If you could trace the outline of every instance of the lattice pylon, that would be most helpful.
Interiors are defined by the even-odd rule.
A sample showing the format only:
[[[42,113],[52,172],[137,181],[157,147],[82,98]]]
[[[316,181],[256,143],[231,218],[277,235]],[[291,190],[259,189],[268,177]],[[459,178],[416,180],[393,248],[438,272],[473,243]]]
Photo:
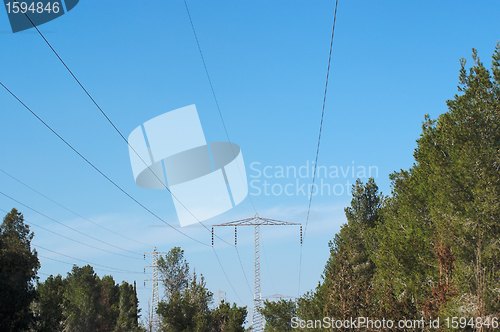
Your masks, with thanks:
[[[214,227],[235,227],[235,247],[237,244],[237,227],[249,226],[254,227],[254,304],[252,322],[252,332],[262,332],[264,329],[264,320],[260,310],[262,306],[261,279],[260,266],[260,226],[300,226],[300,244],[302,244],[302,225],[298,223],[294,223],[283,221],[266,218],[262,218],[257,215],[253,217],[221,224],[213,225],[211,234],[212,246],[214,245]]]

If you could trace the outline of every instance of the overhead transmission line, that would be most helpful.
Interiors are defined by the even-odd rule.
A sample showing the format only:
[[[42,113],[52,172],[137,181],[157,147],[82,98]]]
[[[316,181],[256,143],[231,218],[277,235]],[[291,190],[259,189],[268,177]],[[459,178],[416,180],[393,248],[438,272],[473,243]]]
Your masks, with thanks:
[[[50,257],[38,254],[37,257],[41,257],[41,258],[49,260],[63,264],[73,266],[77,264],[65,261]],[[141,272],[137,272],[131,271],[124,272],[106,269],[96,267],[93,269],[99,270],[103,272],[114,273],[141,274],[143,274]]]
[[[52,234],[84,246],[89,248],[98,250],[103,251],[107,253],[115,254],[115,253],[89,244],[76,239],[74,239],[63,234],[57,232],[38,224],[31,221],[25,223],[31,226],[34,226]],[[4,209],[0,209],[0,211],[2,211],[6,213],[10,213]]]
[[[104,226],[93,220],[78,213],[52,198],[31,186],[3,169],[0,168],[0,172],[15,181],[24,186],[30,190],[68,212],[75,216],[92,224],[112,234],[120,237],[128,241],[131,241],[143,245],[148,245],[146,243],[120,233],[116,231]],[[141,256],[144,254],[140,253],[131,251],[130,252]]]
[[[26,104],[1,81],[0,85],[40,122],[64,143],[75,153],[89,165],[100,174],[109,182],[140,206],[157,219],[182,235],[204,246],[210,247],[210,245],[200,241],[176,228],[152,211],[126,191],[96,166],[66,140],[36,113]],[[211,247],[216,257],[218,263],[227,281],[237,298],[240,298],[233,285],[227,275],[218,255],[213,247]]]
[[[92,266],[98,267],[113,271],[115,273],[123,273],[138,274],[142,274],[142,272],[135,271],[117,268],[107,265],[97,263],[87,260],[79,258],[69,255],[56,251],[47,248],[40,245],[34,244],[32,244],[33,247],[47,251],[73,260],[79,261],[83,263],[88,264]]]
[[[180,205],[210,233],[210,229],[185,206],[168,187],[164,182],[149,166],[145,160],[142,157],[128,141],[126,137],[99,104],[92,95],[66,63],[49,41],[37,26],[31,19],[26,12],[25,15],[39,35],[64,67],[69,74],[97,108],[101,114],[130,149],[141,161],[147,168],[147,169],[163,186]],[[230,243],[221,238],[219,239],[229,245]]]
[[[225,135],[229,143],[231,143],[231,141],[227,127],[224,118],[215,90],[207,64],[201,46],[195,26],[192,17],[187,0],[183,0],[193,34],[197,47],[210,88],[212,96],[214,100],[219,117],[223,127]],[[236,254],[248,288],[251,294],[253,293],[244,268],[242,262],[239,252],[235,245]],[[252,198],[253,197],[249,196],[249,201],[255,214],[258,215],[258,213]],[[244,180],[240,167],[237,165],[238,172],[240,177]],[[231,145],[231,149],[235,149],[233,145]]]
[[[30,210],[41,216],[70,230],[95,241],[123,251],[131,252],[136,255],[137,253],[128,250],[99,239],[91,235],[89,235],[56,219],[49,216],[28,205],[5,193],[0,190],[0,195],[1,195]],[[102,248],[94,246],[89,244],[69,237],[58,233],[42,226],[35,224],[34,225],[52,233],[60,236],[88,247],[102,251],[111,254],[116,255],[127,258],[141,260],[141,258],[135,256],[127,255],[115,252]]]
[[[215,90],[207,64],[201,46],[198,36],[191,14],[187,1],[188,0],[184,0],[185,7],[193,34],[197,47],[209,85],[214,102],[226,137],[229,143],[232,143],[229,134],[219,102]],[[249,201],[255,214],[258,214],[255,205],[251,196],[249,196]],[[238,165],[238,170],[240,177],[243,177],[242,172]],[[231,149],[234,149],[233,145]]]
[[[32,20],[27,13],[25,15],[39,35],[44,41],[75,81],[89,98],[103,116],[129,147],[139,159],[143,162],[145,166],[148,166],[146,162],[135,149],[135,148],[131,146],[127,139],[111,119],[81,82],[44,35]],[[209,233],[210,231],[207,226],[192,213],[171,191],[159,178],[157,174],[148,167],[148,169],[157,179],[180,205],[185,208],[191,216],[193,216]],[[184,233],[166,222],[165,223],[178,231]],[[224,243],[229,244],[225,239],[220,238]],[[222,270],[224,271],[223,267],[218,259],[219,264]],[[228,283],[231,284],[230,280],[226,278]],[[138,203],[138,201],[134,198],[132,199]],[[132,198],[130,194],[126,195]],[[119,188],[124,192],[124,189]],[[196,240],[195,241],[200,243],[200,241]],[[145,206],[139,203],[143,207]]]
[[[337,12],[339,0],[336,0],[333,15],[333,21],[331,31],[330,43],[326,76],[324,89],[320,123],[317,143],[315,156],[315,160],[313,168],[313,176],[312,180],[311,191],[309,197],[305,226],[303,235],[305,240],[306,235],[309,221],[312,202],[314,194],[314,187],[316,179],[317,167],[320,150],[324,119],[327,96],[331,65],[332,61],[333,45],[334,40],[336,23],[337,19]],[[298,290],[298,294],[300,297],[301,279],[302,262],[303,248],[303,244],[300,248],[299,267]]]
[[[25,103],[11,90],[2,82],[0,80],[0,85],[12,96],[28,111],[40,122],[56,136],[60,140],[66,145],[84,161],[115,187],[130,199],[145,210],[150,214],[157,220],[163,223],[178,233],[200,244],[208,247],[210,245],[195,238],[178,229],[166,221],[138,200],[119,185],[101,170],[86,157],[81,153],[54,129]]]
[[[110,269],[110,271],[115,272],[117,271],[123,273],[142,273],[133,271],[119,269],[105,265],[94,263],[73,257],[65,254],[48,249],[38,245],[32,244],[32,246],[41,248],[41,249],[45,250],[73,259],[85,262],[86,264],[90,264],[103,267]],[[94,249],[101,250],[100,248],[89,245],[85,243],[71,238],[59,233],[46,228],[31,221],[25,221],[26,224],[35,226],[51,233],[67,239],[72,241]],[[7,214],[10,212],[5,209],[0,208],[0,212],[1,211]]]

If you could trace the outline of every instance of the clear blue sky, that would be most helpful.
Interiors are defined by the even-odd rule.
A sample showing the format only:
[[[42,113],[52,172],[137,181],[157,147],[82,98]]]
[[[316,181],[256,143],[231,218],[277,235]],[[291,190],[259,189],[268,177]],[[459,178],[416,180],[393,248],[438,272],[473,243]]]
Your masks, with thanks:
[[[329,167],[377,167],[376,180],[384,193],[391,191],[388,176],[391,172],[411,166],[413,151],[425,113],[435,117],[446,111],[445,100],[455,95],[460,57],[469,58],[474,46],[487,64],[500,34],[500,1],[346,1],[340,0],[331,77],[319,164]],[[235,1],[193,1],[189,5],[231,139],[242,147],[249,177],[255,179],[257,172],[267,166],[299,167],[313,160],[317,138],[334,1],[279,0]],[[42,31],[125,135],[144,121],[167,111],[193,103],[197,106],[208,141],[226,140],[189,24],[183,1],[83,1],[71,12],[40,27]],[[252,297],[246,286],[234,249],[216,242],[216,247],[224,266],[242,301],[229,288],[211,250],[179,236],[157,222],[88,167],[2,90],[0,94],[0,167],[15,176],[81,214],[149,245],[128,242],[79,219],[33,193],[0,173],[1,190],[53,217],[94,236],[137,252],[150,251],[154,245],[164,252],[174,245],[182,246],[192,267],[205,275],[210,290],[225,290],[229,300],[250,305]],[[129,163],[127,147],[98,112],[35,32],[11,33],[3,7],[0,11],[0,79],[83,153],[127,190],[173,224],[178,225],[170,196],[165,192],[141,189],[135,186]],[[314,198],[309,230],[305,244],[302,291],[312,289],[320,279],[328,253],[328,243],[344,221],[343,208],[350,202],[349,192]],[[282,294],[296,296],[298,285],[298,234],[296,230],[268,229],[263,231],[263,295]],[[33,226],[35,233],[34,243],[73,256],[124,269],[143,272],[143,260],[131,260],[84,247]],[[260,215],[304,223],[308,197],[300,195],[252,196]],[[27,219],[75,239],[100,246],[0,196],[0,209],[19,207]],[[252,232],[240,231],[239,248],[248,277],[252,278]],[[141,304],[146,309],[150,290],[142,287],[144,276],[140,274],[114,274],[115,280],[138,281]],[[220,222],[254,214],[247,199],[240,207],[211,221]],[[48,274],[66,273],[71,266],[41,258],[41,272]],[[200,226],[182,230],[207,243],[211,235]],[[354,183],[352,175],[323,179],[327,185]],[[296,179],[267,178],[270,184],[294,184]],[[71,262],[68,258],[39,249],[43,256]],[[232,232],[219,233],[231,242]]]

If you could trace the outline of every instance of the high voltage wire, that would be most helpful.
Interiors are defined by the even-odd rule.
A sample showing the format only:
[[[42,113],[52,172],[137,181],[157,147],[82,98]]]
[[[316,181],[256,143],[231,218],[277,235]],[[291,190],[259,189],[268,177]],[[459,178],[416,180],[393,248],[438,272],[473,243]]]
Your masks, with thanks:
[[[235,246],[236,251],[239,262],[242,267],[242,269],[245,281],[248,289],[251,295],[252,294],[253,296],[253,293],[248,279],[244,269],[243,266],[241,258],[237,246]]]
[[[148,166],[146,162],[139,154],[135,149],[128,141],[120,130],[97,102],[95,99],[80,81],[55,49],[48,40],[38,28],[31,19],[27,13],[25,15],[27,19],[28,19],[40,36],[72,77],[89,98],[99,111],[118,134],[135,154],[144,164],[146,166]],[[209,232],[211,232],[206,225],[199,219],[177,198],[163,181],[159,178],[157,174],[148,167],[149,172],[157,179],[180,205],[194,218]],[[229,243],[220,237],[219,239],[229,245]],[[224,128],[227,136],[227,130],[224,123]],[[216,260],[220,263],[218,256]],[[231,282],[226,278],[229,284]],[[220,269],[223,269],[222,264]],[[195,240],[199,243],[201,241]],[[222,120],[222,113],[221,118]]]
[[[323,125],[327,95],[331,64],[332,57],[333,43],[335,34],[335,30],[337,18],[337,14],[338,4],[339,0],[336,0],[334,9],[329,51],[328,62],[325,84],[324,89],[323,100],[321,114],[317,145],[316,149],[315,160],[313,170],[313,174],[311,190],[309,198],[306,218],[306,222],[303,236],[305,241],[306,234],[309,221],[314,188],[316,178],[317,166],[319,156],[322,133],[323,129]],[[302,259],[303,249],[303,245],[301,245],[300,250],[299,267],[298,290],[298,295],[300,296],[301,279]]]
[[[32,244],[32,246],[41,248],[41,249],[45,250],[73,259],[82,261],[88,264],[105,267],[111,269],[108,271],[112,272],[129,273],[141,273],[139,272],[130,271],[118,269],[105,265],[93,263],[89,261],[87,261],[80,259],[61,253],[48,249],[38,245]],[[71,238],[59,233],[53,231],[30,221],[31,222],[25,222],[29,225],[32,225],[56,235],[57,235],[72,241],[94,249],[102,250],[101,249],[90,245],[88,245],[80,241]],[[0,212],[1,211],[7,214],[10,212],[2,208],[0,208]]]
[[[130,252],[129,250],[120,247],[99,239],[93,236],[87,234],[77,229],[67,225],[66,224],[47,215],[20,201],[5,193],[0,190],[0,195],[1,195],[19,204],[41,216],[77,233],[93,240],[104,244],[120,250]],[[51,230],[37,224],[33,223],[34,225],[54,234],[58,235],[65,238],[75,242],[89,247],[95,249],[112,254],[121,256],[127,258],[141,260],[141,258],[129,255],[126,255],[108,250],[103,248],[93,246],[84,242],[74,239]],[[133,252],[131,253],[138,254]]]
[[[0,172],[29,189],[30,190],[61,208],[72,214],[77,217],[86,221],[94,225],[126,240],[130,241],[135,242],[142,245],[149,245],[145,243],[124,235],[118,232],[104,226],[98,223],[87,217],[85,217],[71,209],[67,207],[61,203],[51,198],[40,191],[34,188],[8,172],[0,168]],[[142,256],[142,253],[140,253],[129,251],[132,253]]]
[[[219,116],[221,122],[227,139],[230,144],[231,141],[227,127],[222,113],[212,80],[205,59],[197,33],[191,14],[187,1],[188,0],[184,0],[185,7],[193,34],[197,47],[210,88],[212,96],[214,100]],[[250,285],[244,268],[242,262],[238,249],[235,244],[236,252],[241,269],[244,276],[245,281],[250,292],[252,293]],[[251,196],[248,196],[250,202],[256,216],[258,213]],[[239,165],[237,166],[239,175],[243,178]],[[233,149],[235,147],[230,147]]]
[[[275,285],[274,279],[272,274],[271,271],[268,258],[269,258],[267,253],[264,249],[264,247],[265,246],[261,245],[260,249],[261,253],[262,258],[263,256],[264,267],[267,272],[269,276],[269,281],[271,285],[272,289],[277,289]]]
[[[77,264],[69,262],[68,262],[50,257],[38,254],[37,257],[41,257],[41,258],[64,264],[73,266]],[[143,274],[140,272],[136,272],[130,271],[124,272],[120,272],[112,270],[100,268],[97,267],[96,270],[100,270],[104,272],[113,273],[124,273]]]
[[[140,159],[146,166],[148,165],[129,143],[123,134],[114,123],[83,84],[65,62],[48,40],[38,28],[27,14],[26,15],[27,19],[29,20],[40,36],[58,59],[72,77],[113,128],[126,143],[130,148]],[[210,86],[217,108],[221,120],[224,128],[225,133],[229,141],[230,141],[229,135],[215,92],[200,45],[186,0],[185,3],[186,8],[196,41]],[[164,183],[165,187],[174,198],[208,231],[210,230],[180,201],[174,195]],[[157,174],[150,170],[151,173],[163,184],[163,183],[159,178]],[[253,202],[250,197],[251,204],[256,214],[257,212]],[[238,250],[237,253],[241,267],[244,268],[241,264],[241,260]],[[229,244],[226,240],[220,239],[225,243]],[[246,272],[242,269],[246,279]],[[6,87],[2,83],[2,86]]]
[[[166,221],[143,204],[134,197],[119,185],[101,170],[81,153],[74,147],[36,113],[2,82],[0,80],[0,85],[12,96],[41,123],[83,160],[96,171],[115,187],[130,199],[145,210],[155,218],[169,227],[180,234],[202,245],[206,246],[210,246],[209,244],[202,242],[178,229]]]
[[[64,67],[70,75],[84,92],[106,120],[112,127],[121,138],[141,161],[147,168],[147,169],[163,186],[180,205],[194,218],[209,232],[210,232],[209,228],[188,209],[171,191],[161,178],[150,168],[146,162],[142,157],[128,141],[124,135],[112,120],[109,116],[97,102],[90,92],[88,90],[81,82],[76,75],[66,63],[56,50],[37,26],[31,19],[26,12],[25,15],[39,35]],[[231,245],[223,239],[221,237],[220,240],[224,242],[229,245]]]
[[[54,231],[38,224],[31,221],[27,222],[26,220],[26,224],[39,228],[50,233],[58,236],[71,241],[90,248],[106,252],[107,253],[115,254],[116,253],[97,247],[93,246],[81,241],[72,238],[60,233]],[[4,211],[3,212],[8,214],[9,213],[7,210],[0,208],[0,211]]]
[[[85,263],[85,264],[89,264],[93,266],[99,267],[114,271],[116,273],[125,273],[138,274],[142,274],[141,272],[128,270],[117,268],[107,265],[97,263],[87,260],[68,255],[63,253],[52,250],[37,244],[32,244],[33,247],[47,251],[67,258]]]
[[[111,229],[100,224],[87,217],[85,217],[79,213],[78,213],[52,198],[51,198],[40,191],[34,188],[25,182],[22,181],[18,178],[11,174],[5,170],[0,168],[0,172],[1,172],[13,180],[19,183],[40,196],[51,202],[75,216],[88,222],[106,231],[122,238],[128,241],[132,241],[139,244],[143,245],[147,245],[147,243],[142,242],[135,239],[131,237],[129,237]],[[132,252],[141,256],[143,255],[140,253]]]
[[[149,166],[137,152],[129,143],[125,137],[111,119],[101,107],[65,62],[48,40],[38,28],[31,19],[27,13],[25,15],[37,32],[61,63],[98,109],[112,127],[146,166]],[[58,134],[43,121],[42,122],[46,126],[60,138],[88,163],[102,175],[114,184],[118,188],[137,203],[163,222],[175,230],[181,233],[199,243],[207,246],[207,244],[193,238],[169,224],[149,209],[139,202],[91,163]],[[179,204],[185,208],[191,216],[193,216],[206,230],[210,232],[207,226],[202,223],[170,190],[159,178],[157,174],[148,167],[148,169],[158,180]],[[10,91],[1,81],[0,84],[29,110],[34,116],[35,114]],[[222,270],[224,271],[218,256],[216,257]],[[220,238],[224,243],[229,244],[225,239]],[[228,284],[230,281],[225,274]],[[37,115],[36,117],[41,120]]]
[[[187,1],[188,0],[184,0],[186,10],[197,47],[203,66],[210,88],[212,96],[214,100],[226,137],[229,143],[231,143],[231,141],[227,127],[224,119],[214,87],[205,59],[193,20],[191,14]],[[254,211],[257,215],[257,211],[251,196],[249,196],[249,200]],[[239,175],[242,176],[241,171],[238,166]]]
[[[236,291],[225,270],[217,252],[213,246],[212,249],[212,250],[218,262],[222,272],[225,278],[233,292],[236,296],[241,303],[242,301],[242,300],[239,295]]]

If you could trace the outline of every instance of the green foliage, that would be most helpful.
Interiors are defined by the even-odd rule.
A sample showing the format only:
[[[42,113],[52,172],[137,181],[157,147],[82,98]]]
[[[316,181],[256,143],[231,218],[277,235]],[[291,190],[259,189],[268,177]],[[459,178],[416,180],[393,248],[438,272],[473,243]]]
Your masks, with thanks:
[[[132,332],[140,331],[141,330],[138,325],[139,313],[138,306],[138,302],[135,283],[131,285],[126,282],[122,282],[122,283],[119,287],[119,313],[114,331],[117,332],[123,332],[127,331]]]
[[[265,328],[265,332],[283,332],[292,331],[291,322],[292,317],[296,316],[297,309],[297,305],[295,301],[282,299],[278,301],[264,301],[264,305],[261,312],[266,321]]]
[[[184,251],[178,247],[174,247],[164,257],[160,256],[157,263],[158,265],[158,269],[160,273],[165,290],[165,297],[170,298],[185,290],[189,282],[189,266],[184,256]]]
[[[97,331],[98,327],[99,297],[100,293],[99,280],[92,267],[87,265],[83,267],[74,266],[66,279],[67,287],[65,287],[63,312],[65,319],[65,328],[71,331],[79,332],[90,331]]]
[[[176,293],[170,298],[168,302],[161,302],[159,306],[158,311],[162,318],[162,331],[209,331],[210,321],[211,317],[210,314],[209,305],[212,301],[212,293],[207,290],[203,276],[199,281],[195,273],[186,287],[182,292]]]
[[[31,250],[31,242],[34,236],[24,221],[23,215],[14,208],[4,219],[0,227],[0,331],[12,332],[25,331],[55,332],[60,331],[83,332],[92,331],[103,332],[107,331],[124,332],[144,331],[138,325],[139,312],[135,285],[131,286],[125,282],[120,286],[116,285],[114,279],[110,276],[104,276],[101,280],[95,273],[91,266],[78,267],[74,266],[66,278],[59,276],[49,276],[43,283],[37,283],[36,289],[34,284],[39,267],[39,263],[36,252]]]
[[[325,290],[328,300],[325,310],[329,316],[343,318],[365,316],[369,313],[372,302],[373,294],[372,278],[375,270],[375,266],[370,255],[376,244],[373,230],[380,218],[379,214],[383,199],[373,179],[369,179],[365,185],[359,179],[353,187],[353,196],[350,207],[346,208],[347,223],[330,243],[330,257],[325,269]]]
[[[119,286],[115,284],[113,277],[109,276],[104,276],[100,281],[100,290],[98,306],[98,331],[113,331],[116,325],[117,320],[119,313],[119,298],[120,300]]]
[[[36,330],[40,332],[62,332],[64,327],[63,305],[65,285],[65,282],[59,274],[58,276],[49,276],[43,283],[39,283],[37,287],[38,295],[38,299],[35,303],[35,305],[37,316],[37,326]]]
[[[24,216],[15,209],[13,209],[5,217],[0,227],[0,331],[11,331],[15,332],[27,330],[34,322],[34,316],[30,306],[36,295],[34,284],[38,268],[40,267],[36,252],[31,250],[31,242],[33,235],[28,226],[24,222]]]
[[[412,170],[412,174],[419,183],[422,198],[435,231],[432,238],[438,273],[427,308],[430,313],[438,315],[446,303],[448,314],[459,314],[463,316],[483,316],[489,313],[500,311],[498,284],[500,277],[500,246],[498,240],[500,236],[500,182],[499,178],[500,162],[500,130],[499,126],[500,104],[500,84],[498,72],[499,47],[498,45],[493,58],[492,75],[480,60],[475,49],[472,55],[474,65],[467,70],[466,61],[462,60],[459,81],[459,94],[447,102],[449,111],[439,117],[437,121],[430,121],[426,123],[415,154],[416,164]],[[455,302],[455,306],[449,306],[449,301]]]
[[[435,257],[432,247],[432,234],[436,233],[428,214],[427,208],[419,190],[419,182],[412,178],[408,172],[403,171],[392,175],[393,185],[393,196],[386,200],[382,214],[383,222],[376,227],[375,234],[377,241],[377,247],[371,255],[376,267],[373,283],[376,302],[374,306],[379,309],[379,314],[388,317],[399,319],[405,317],[421,317],[417,307],[422,304],[422,300],[430,295],[429,281],[434,279],[436,274]]]
[[[158,313],[161,318],[161,331],[170,332],[237,331],[241,331],[246,318],[246,308],[240,308],[235,305],[231,307],[224,305],[220,306],[214,310],[209,309],[213,298],[212,293],[208,290],[203,275],[199,276],[195,273],[190,274],[188,264],[184,257],[184,253],[182,249],[174,246],[165,257],[161,257],[158,262],[161,279],[164,285],[166,301],[159,302]]]
[[[37,289],[39,294],[38,299],[34,304],[37,314],[37,331],[63,331],[130,332],[143,331],[138,324],[138,302],[135,287],[125,282],[118,286],[111,276],[98,277],[90,265],[82,267],[75,266],[65,279],[60,276],[55,277],[50,276],[44,282],[39,284]]]
[[[297,315],[303,319],[320,319],[326,316],[345,318],[364,316],[395,319],[429,317],[494,317],[500,315],[500,200],[500,43],[494,52],[491,71],[485,67],[473,49],[473,65],[467,69],[465,60],[461,61],[458,94],[447,102],[449,110],[434,120],[426,116],[414,155],[416,163],[408,170],[402,170],[391,175],[392,192],[390,197],[383,198],[372,179],[365,184],[358,181],[353,188],[353,200],[346,210],[347,222],[330,244],[330,257],[326,265],[323,282],[312,292],[308,293],[298,300]],[[282,305],[266,302],[264,312],[271,332],[278,316],[281,323],[293,314],[292,308],[288,313]],[[287,330],[283,323],[278,329]]]
[[[231,305],[223,301],[222,301],[216,309],[211,312],[211,324],[212,326],[211,331],[216,332],[222,331],[227,332],[245,332],[244,326],[247,314],[247,309],[244,307],[239,307],[235,304]]]

